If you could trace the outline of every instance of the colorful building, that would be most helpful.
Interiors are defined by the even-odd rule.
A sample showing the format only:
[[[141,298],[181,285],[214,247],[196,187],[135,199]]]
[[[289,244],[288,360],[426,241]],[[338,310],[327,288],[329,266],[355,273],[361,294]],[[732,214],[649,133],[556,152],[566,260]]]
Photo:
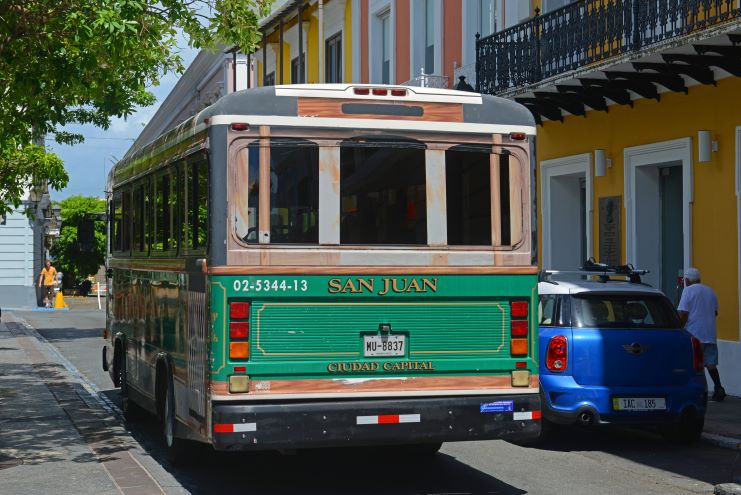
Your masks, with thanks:
[[[457,84],[459,75],[467,76],[471,84],[475,75],[475,34],[479,33],[484,36],[512,26],[532,16],[537,2],[521,0],[287,0],[276,3],[270,16],[261,21],[262,42],[255,53],[248,55],[256,76],[255,83],[260,86],[276,84],[309,83],[381,83],[419,85],[452,88]],[[566,0],[550,0],[544,7],[554,9],[564,4]]]
[[[480,39],[477,65],[478,87],[481,91],[515,99],[527,106],[541,123],[538,134],[540,259],[545,268],[574,268],[590,256],[607,263],[629,263],[652,272],[645,278],[672,298],[678,297],[678,278],[689,265],[700,268],[703,281],[714,288],[719,298],[718,330],[721,374],[727,391],[741,396],[741,346],[739,339],[741,232],[741,104],[741,15],[738,2],[721,0],[580,0],[550,13],[540,14],[509,29]]]

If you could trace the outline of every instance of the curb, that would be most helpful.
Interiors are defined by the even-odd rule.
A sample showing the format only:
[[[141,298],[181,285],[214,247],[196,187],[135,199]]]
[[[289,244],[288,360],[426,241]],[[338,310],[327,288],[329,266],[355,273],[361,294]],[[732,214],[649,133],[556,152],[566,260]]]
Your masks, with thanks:
[[[731,437],[724,436],[711,433],[702,433],[701,440],[706,443],[719,447],[737,451],[741,451],[741,440]]]
[[[734,483],[723,483],[725,484],[716,485],[714,489],[714,495],[741,495],[741,485]]]

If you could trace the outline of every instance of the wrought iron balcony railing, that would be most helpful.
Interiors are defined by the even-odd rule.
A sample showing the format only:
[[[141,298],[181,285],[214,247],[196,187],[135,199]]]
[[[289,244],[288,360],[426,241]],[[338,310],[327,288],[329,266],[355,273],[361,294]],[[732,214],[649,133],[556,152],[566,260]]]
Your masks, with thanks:
[[[540,81],[598,62],[640,50],[677,37],[691,34],[740,17],[739,0],[581,0],[544,15],[537,14],[527,21],[483,38],[476,38],[476,91],[491,94],[496,94],[531,85]]]

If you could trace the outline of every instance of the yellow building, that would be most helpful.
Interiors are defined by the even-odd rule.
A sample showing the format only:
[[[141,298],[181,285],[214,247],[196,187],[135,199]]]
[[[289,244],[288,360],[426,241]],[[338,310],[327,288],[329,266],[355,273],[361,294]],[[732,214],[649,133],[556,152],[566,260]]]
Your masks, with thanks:
[[[741,396],[741,345],[739,341],[739,320],[741,185],[741,65],[741,14],[735,1],[688,2],[679,0],[580,0],[554,12],[535,16],[507,31],[481,39],[477,74],[480,91],[511,97],[527,106],[541,123],[537,139],[539,244],[540,260],[545,268],[574,268],[590,256],[607,263],[628,263],[651,271],[646,281],[662,289],[670,298],[676,298],[678,278],[689,265],[699,267],[704,282],[714,288],[719,299],[718,331],[721,375],[728,392]]]

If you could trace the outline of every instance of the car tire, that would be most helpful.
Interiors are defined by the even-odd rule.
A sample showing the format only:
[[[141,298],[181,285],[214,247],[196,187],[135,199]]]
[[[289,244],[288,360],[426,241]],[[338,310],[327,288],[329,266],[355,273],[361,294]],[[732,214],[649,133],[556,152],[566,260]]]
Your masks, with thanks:
[[[661,431],[665,438],[670,441],[680,443],[693,443],[698,441],[702,434],[704,427],[704,415],[700,416],[694,413],[684,413],[678,422],[674,424],[664,426]]]

